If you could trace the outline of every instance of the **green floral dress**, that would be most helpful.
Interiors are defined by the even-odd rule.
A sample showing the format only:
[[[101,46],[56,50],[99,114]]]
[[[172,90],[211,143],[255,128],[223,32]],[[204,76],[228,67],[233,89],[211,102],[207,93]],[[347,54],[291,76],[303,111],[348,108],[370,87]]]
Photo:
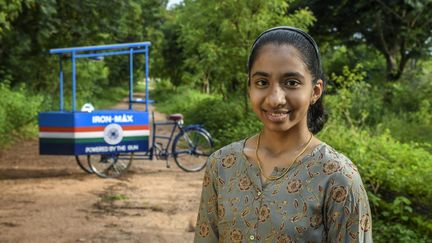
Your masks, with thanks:
[[[372,242],[372,236],[371,215],[367,195],[356,166],[348,159],[325,143],[318,145],[313,151],[291,167],[286,175],[282,179],[261,184],[260,171],[257,165],[248,161],[243,152],[245,140],[230,144],[210,155],[204,177],[202,193],[194,242]],[[283,175],[284,168],[275,168],[271,176]]]

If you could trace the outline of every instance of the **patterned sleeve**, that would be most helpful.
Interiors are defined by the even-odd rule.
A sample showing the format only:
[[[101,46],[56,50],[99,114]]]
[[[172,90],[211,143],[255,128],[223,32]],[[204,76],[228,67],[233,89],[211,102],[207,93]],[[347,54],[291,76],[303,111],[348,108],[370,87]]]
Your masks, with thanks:
[[[204,242],[208,243],[213,242],[218,242],[217,214],[217,206],[216,175],[215,171],[216,165],[216,160],[210,156],[207,165],[204,176],[203,183],[201,198],[198,215],[197,221],[195,229],[195,235],[194,242]]]
[[[360,176],[353,165],[347,170],[343,170],[339,173],[335,173],[329,182],[326,193],[325,206],[325,218],[324,220],[327,232],[327,242],[372,242],[372,227],[371,214],[367,195]]]

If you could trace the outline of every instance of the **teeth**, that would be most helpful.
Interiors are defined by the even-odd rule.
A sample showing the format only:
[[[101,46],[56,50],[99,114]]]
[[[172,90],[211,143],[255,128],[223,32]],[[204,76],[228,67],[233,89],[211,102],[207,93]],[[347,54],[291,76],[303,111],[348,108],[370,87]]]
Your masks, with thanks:
[[[286,118],[287,120],[288,114],[290,112],[271,112],[267,111],[266,114],[267,118],[272,121],[276,122],[280,122],[285,120]]]
[[[275,116],[281,116],[286,114],[284,113],[274,113],[270,112],[270,115]]]

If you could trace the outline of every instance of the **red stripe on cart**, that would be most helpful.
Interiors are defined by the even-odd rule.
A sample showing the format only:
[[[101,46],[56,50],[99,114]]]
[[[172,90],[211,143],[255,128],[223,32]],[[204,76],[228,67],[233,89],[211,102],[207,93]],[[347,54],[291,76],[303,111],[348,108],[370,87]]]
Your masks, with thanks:
[[[149,128],[149,126],[147,125],[122,125],[122,127],[121,125],[122,129],[126,131],[127,130],[148,130]]]
[[[105,127],[106,126],[96,126],[92,127],[40,127],[39,130],[41,132],[84,132],[103,131]]]
[[[40,127],[39,130],[41,132],[87,132],[104,131],[105,127],[106,126],[93,126],[89,127]],[[128,130],[148,130],[150,126],[146,125],[121,125],[122,129],[127,131]]]

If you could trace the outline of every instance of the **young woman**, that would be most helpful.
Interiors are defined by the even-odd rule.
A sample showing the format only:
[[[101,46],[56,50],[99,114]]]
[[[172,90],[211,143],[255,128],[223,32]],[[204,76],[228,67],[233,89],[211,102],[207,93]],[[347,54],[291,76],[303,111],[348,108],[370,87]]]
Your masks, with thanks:
[[[323,99],[325,86],[318,47],[312,37],[300,29],[282,26],[270,29],[264,32],[255,40],[248,60],[249,98],[254,111],[263,124],[263,130],[252,137],[231,144],[219,150],[210,156],[205,173],[201,200],[194,242],[372,242],[371,215],[366,192],[356,166],[347,158],[313,136],[321,130],[325,122]]]

